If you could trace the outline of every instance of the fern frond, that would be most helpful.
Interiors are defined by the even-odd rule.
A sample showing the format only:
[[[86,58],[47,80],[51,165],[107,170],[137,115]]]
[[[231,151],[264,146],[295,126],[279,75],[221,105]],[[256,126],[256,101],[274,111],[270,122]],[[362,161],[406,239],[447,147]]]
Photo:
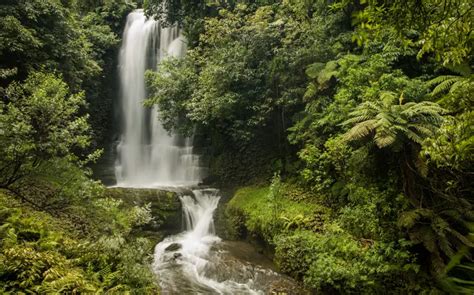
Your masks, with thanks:
[[[377,147],[382,148],[383,148],[387,147],[391,145],[396,141],[396,135],[390,132],[377,132],[374,138],[375,144],[376,142]]]
[[[467,246],[472,248],[474,247],[474,243],[471,241],[466,237],[457,231],[452,228],[449,228],[449,226],[446,230],[460,241]]]
[[[464,86],[468,83],[467,78],[466,80],[458,81],[455,82],[451,87],[449,92],[452,93],[456,91],[458,89]]]
[[[389,106],[393,104],[393,102],[397,100],[397,96],[396,93],[389,91],[384,91],[382,92],[381,92],[380,96],[379,96],[384,105],[385,106]]]
[[[375,120],[366,120],[368,121],[361,122],[356,125],[349,130],[344,136],[344,139],[348,141],[357,140],[363,138],[367,136],[375,130],[377,126],[377,121]]]
[[[427,126],[423,126],[416,124],[411,124],[410,123],[409,128],[414,129],[424,140],[424,138],[432,136],[434,133],[434,132],[433,128]]]
[[[419,143],[417,144],[422,144],[424,140],[425,139],[421,137],[416,133],[408,129],[407,130],[405,134],[408,138],[414,142]]]
[[[454,78],[446,80],[435,87],[431,93],[432,96],[437,96],[437,95],[442,93],[449,92],[451,88],[451,87],[454,83],[462,81],[462,78],[458,77]]]
[[[460,76],[454,75],[442,75],[434,78],[427,82],[426,85],[429,87],[434,87],[432,86],[438,85],[446,81],[450,80],[454,78],[458,78]]]

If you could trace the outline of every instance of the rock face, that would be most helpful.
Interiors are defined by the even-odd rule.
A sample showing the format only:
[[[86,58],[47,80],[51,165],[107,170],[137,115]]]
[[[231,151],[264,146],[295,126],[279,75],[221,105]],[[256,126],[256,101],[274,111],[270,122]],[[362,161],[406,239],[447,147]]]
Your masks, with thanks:
[[[124,206],[142,206],[150,203],[151,214],[153,218],[148,224],[144,225],[141,229],[148,232],[160,232],[166,235],[178,233],[182,230],[182,210],[180,201],[177,192],[159,189],[139,188],[124,188],[115,187],[111,188],[108,188],[106,194],[107,196],[115,199],[119,199],[123,201]]]

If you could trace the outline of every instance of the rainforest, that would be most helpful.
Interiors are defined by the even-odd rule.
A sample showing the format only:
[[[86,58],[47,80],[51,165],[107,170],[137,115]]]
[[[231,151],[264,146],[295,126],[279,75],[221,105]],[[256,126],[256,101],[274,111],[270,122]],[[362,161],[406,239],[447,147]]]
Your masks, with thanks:
[[[474,51],[474,1],[465,0],[1,0],[0,5],[0,294],[453,294],[474,294]]]

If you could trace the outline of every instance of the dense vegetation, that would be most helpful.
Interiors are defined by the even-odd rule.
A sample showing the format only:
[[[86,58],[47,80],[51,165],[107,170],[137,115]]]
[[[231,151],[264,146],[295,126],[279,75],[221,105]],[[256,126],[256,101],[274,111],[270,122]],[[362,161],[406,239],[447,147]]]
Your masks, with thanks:
[[[27,294],[134,293],[138,294],[157,293],[157,287],[149,266],[153,244],[148,239],[136,237],[132,232],[133,228],[150,221],[150,208],[143,206],[125,205],[119,199],[107,197],[101,184],[90,179],[88,164],[100,155],[100,151],[94,151],[103,136],[111,110],[109,79],[113,76],[115,54],[124,17],[133,7],[125,1],[6,0],[0,4],[0,176],[0,294]]]
[[[159,104],[161,117],[166,127],[186,134],[195,129],[203,144],[211,147],[211,182],[231,186],[252,183],[256,185],[238,190],[226,209],[230,236],[256,238],[275,250],[275,260],[283,271],[303,281],[307,287],[325,292],[360,293],[372,294],[387,291],[395,294],[441,292],[468,294],[473,292],[474,275],[472,257],[474,222],[472,198],[474,137],[472,108],[474,83],[472,73],[474,3],[464,0],[379,1],[323,1],[156,1],[144,2],[150,14],[165,10],[161,17],[168,21],[181,23],[191,46],[185,58],[167,60],[156,73],[147,73],[152,94],[147,104]],[[276,173],[271,185],[265,184]]]
[[[195,133],[196,143],[210,156],[210,183],[238,189],[225,209],[227,238],[246,238],[263,244],[282,271],[303,282],[307,288],[323,293],[473,294],[474,271],[473,152],[473,36],[474,2],[467,0],[260,0],[248,1],[218,0],[144,0],[145,12],[168,24],[179,23],[189,41],[189,51],[183,59],[167,59],[156,72],[147,73],[150,96],[145,105],[158,105],[165,128],[185,134]],[[150,221],[152,208],[125,202],[106,194],[103,185],[91,179],[90,164],[101,156],[100,148],[113,128],[111,122],[117,49],[126,14],[137,5],[124,0],[3,0],[0,5],[0,266],[0,293],[157,293],[157,287],[149,266],[153,243],[135,234],[134,229]]]

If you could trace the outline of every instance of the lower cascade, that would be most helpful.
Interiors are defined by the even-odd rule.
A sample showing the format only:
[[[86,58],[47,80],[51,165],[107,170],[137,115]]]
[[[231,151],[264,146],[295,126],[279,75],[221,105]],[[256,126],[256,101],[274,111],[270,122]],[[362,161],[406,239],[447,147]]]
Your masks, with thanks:
[[[244,243],[236,242],[225,242],[215,235],[213,216],[220,198],[218,190],[214,189],[201,189],[192,191],[193,195],[184,195],[180,197],[182,204],[183,216],[187,230],[179,234],[166,238],[155,247],[153,270],[158,276],[162,290],[164,294],[266,294],[273,281],[281,281],[286,279],[274,271],[262,266],[257,265],[259,261],[252,260],[252,264],[238,257],[254,253],[255,249]],[[263,256],[256,259],[264,261]]]

